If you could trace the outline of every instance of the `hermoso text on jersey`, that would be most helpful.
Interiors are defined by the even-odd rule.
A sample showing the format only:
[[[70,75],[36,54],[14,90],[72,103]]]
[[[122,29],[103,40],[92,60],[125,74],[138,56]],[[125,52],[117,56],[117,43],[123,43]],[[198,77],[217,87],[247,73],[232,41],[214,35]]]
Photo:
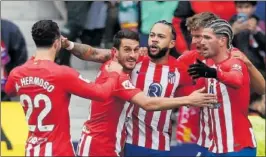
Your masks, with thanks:
[[[37,77],[33,77],[29,76],[31,77],[23,77],[21,80],[21,86],[35,85],[39,86],[43,88],[49,92],[52,92],[54,89],[55,88],[54,85],[49,85],[51,84],[47,81],[41,78]]]

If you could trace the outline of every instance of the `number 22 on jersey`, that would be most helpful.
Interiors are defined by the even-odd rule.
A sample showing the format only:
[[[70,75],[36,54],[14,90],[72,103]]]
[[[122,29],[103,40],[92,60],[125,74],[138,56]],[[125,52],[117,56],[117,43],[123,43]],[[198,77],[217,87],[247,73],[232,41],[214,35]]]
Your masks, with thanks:
[[[26,106],[24,102],[26,101],[28,106],[26,113],[26,119],[28,123],[29,129],[29,130],[33,132],[36,130],[36,126],[38,129],[38,130],[42,132],[51,131],[54,129],[54,125],[43,125],[42,122],[43,120],[49,113],[51,111],[52,105],[50,98],[46,95],[42,94],[39,94],[34,97],[33,102],[29,95],[23,94],[20,97],[20,103],[21,103],[23,107],[27,107]],[[37,127],[36,125],[30,125],[29,123],[29,119],[31,115],[34,110],[35,109],[40,107],[40,101],[44,101],[45,108],[44,106],[44,108],[37,117]]]

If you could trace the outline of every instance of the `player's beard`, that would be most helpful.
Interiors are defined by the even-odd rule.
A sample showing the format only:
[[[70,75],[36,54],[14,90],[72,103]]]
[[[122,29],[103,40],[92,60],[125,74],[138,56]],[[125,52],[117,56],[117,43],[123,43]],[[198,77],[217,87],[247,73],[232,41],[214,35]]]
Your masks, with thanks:
[[[159,48],[158,46],[159,52],[156,54],[152,54],[150,50],[150,46],[148,46],[148,54],[150,58],[155,59],[159,59],[165,56],[169,49],[170,48],[165,47],[163,48]]]
[[[134,67],[127,67],[125,63],[126,62],[122,62],[124,61],[118,58],[118,62],[122,65],[124,71],[126,72],[130,72],[135,68],[135,64]],[[134,60],[135,60],[135,59],[134,58]]]

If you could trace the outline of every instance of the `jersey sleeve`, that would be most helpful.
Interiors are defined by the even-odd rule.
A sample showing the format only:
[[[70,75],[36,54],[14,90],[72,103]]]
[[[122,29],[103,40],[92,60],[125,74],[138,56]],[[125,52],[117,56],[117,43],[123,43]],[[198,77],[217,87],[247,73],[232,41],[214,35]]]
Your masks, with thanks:
[[[113,96],[119,97],[121,99],[127,101],[131,100],[133,96],[134,97],[137,94],[141,92],[141,90],[135,87],[128,78],[122,77],[124,78],[120,78],[120,80],[116,90],[114,91]]]
[[[16,69],[13,69],[8,76],[7,81],[5,85],[5,89],[4,90],[7,95],[11,97],[14,96],[16,96],[17,93],[16,86],[19,86],[15,84],[14,73]]]
[[[246,68],[243,62],[237,59],[230,59],[229,63],[226,66],[226,67],[221,66],[221,67],[217,69],[217,78],[218,80],[226,85],[230,86],[234,88],[240,88],[242,86],[244,78],[243,69],[244,68]]]
[[[187,96],[191,94],[196,88],[196,86],[194,85],[190,85],[186,86],[182,86],[178,87],[175,93],[175,97]]]
[[[177,64],[178,70],[180,74],[180,77],[179,86],[182,86],[193,85],[193,79],[190,77],[188,71],[187,73],[188,68],[189,67],[184,64],[184,63],[178,61]]]
[[[195,87],[196,91],[198,89],[202,89],[200,88],[206,87],[206,83],[204,82],[206,82],[206,78],[198,78],[196,81]]]
[[[182,63],[187,65],[188,67],[189,65],[190,64],[191,64],[195,61],[191,61],[194,60],[194,52],[192,51],[188,51],[186,52],[185,52],[178,58],[177,59],[178,62],[182,62]]]
[[[109,77],[105,82],[100,84],[92,82],[84,78],[83,76],[73,69],[69,68],[65,68],[63,74],[60,81],[64,82],[63,87],[68,93],[76,95],[85,98],[87,98],[98,101],[103,101],[109,98],[116,87],[119,79],[119,74],[115,72],[113,72],[109,73]]]

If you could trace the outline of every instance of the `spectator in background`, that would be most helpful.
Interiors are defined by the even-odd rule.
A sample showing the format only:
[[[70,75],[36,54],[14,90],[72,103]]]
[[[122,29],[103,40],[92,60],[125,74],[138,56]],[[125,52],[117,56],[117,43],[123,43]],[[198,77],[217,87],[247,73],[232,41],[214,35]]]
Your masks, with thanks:
[[[138,12],[137,3],[139,2],[131,1],[121,1],[119,4],[119,9],[118,16],[121,29],[129,29],[133,31],[137,31],[138,25]]]
[[[112,48],[113,44],[113,38],[114,34],[120,30],[120,26],[118,21],[118,17],[119,3],[118,1],[109,1],[107,2],[108,6],[107,13],[106,25],[103,39],[104,47],[107,48]]]
[[[266,16],[265,18],[266,11],[265,13],[266,7],[266,2],[264,1],[258,1],[258,3],[256,7],[255,15],[256,15],[258,16],[260,20],[259,25],[262,29],[265,33],[265,26]]]
[[[101,1],[93,1],[91,4],[90,8],[88,10],[87,15],[88,13],[86,22],[84,26],[84,29],[80,38],[82,42],[83,43],[91,45],[95,47],[100,47],[104,31],[106,25],[107,11],[108,7],[107,2]]]
[[[87,16],[89,8],[89,7],[92,2],[84,1],[68,1],[64,3],[66,3],[67,15],[67,22],[63,28],[60,30],[62,31],[61,34],[66,37],[70,40],[72,41],[76,41],[81,35],[83,30],[84,30],[86,19],[87,21]],[[71,54],[66,52],[61,52],[63,53],[59,53],[59,55],[56,60],[57,63],[61,65],[66,65],[70,66],[70,60]],[[63,50],[61,51],[65,51],[67,50]]]
[[[178,52],[182,54],[184,52],[194,48],[191,48],[191,38],[189,33],[185,25],[186,18],[193,16],[195,14],[203,12],[211,12],[223,19],[228,20],[236,13],[235,5],[233,1],[203,1],[205,2],[199,1],[180,1],[174,13],[174,17],[172,21],[174,27],[175,27],[177,35],[176,44],[176,48]]]
[[[17,25],[16,25],[10,21],[3,19],[1,19],[1,101],[10,101],[10,99],[6,94],[4,91],[4,86],[6,82],[6,80],[11,70],[16,67],[26,62],[28,56],[27,52],[25,39]]]
[[[233,46],[239,49],[244,52],[247,57],[261,73],[265,79],[266,78],[264,57],[265,59],[265,52],[266,38],[265,34],[258,25],[259,19],[255,14],[257,2],[255,1],[235,1],[236,6],[237,14],[232,17],[230,21],[234,33]],[[251,106],[249,107],[253,110],[256,110],[265,116],[265,95],[261,96],[256,93],[251,91],[251,96],[250,100]]]
[[[146,47],[148,44],[148,39],[150,31],[155,22],[162,20],[165,20],[169,22],[172,20],[174,11],[180,2],[176,1],[143,1],[139,2],[139,16],[140,18],[139,22],[140,40],[140,45],[144,47]],[[170,55],[176,57],[176,59],[179,55],[179,54],[174,47],[170,52]],[[177,34],[177,38],[179,35],[180,34]]]

